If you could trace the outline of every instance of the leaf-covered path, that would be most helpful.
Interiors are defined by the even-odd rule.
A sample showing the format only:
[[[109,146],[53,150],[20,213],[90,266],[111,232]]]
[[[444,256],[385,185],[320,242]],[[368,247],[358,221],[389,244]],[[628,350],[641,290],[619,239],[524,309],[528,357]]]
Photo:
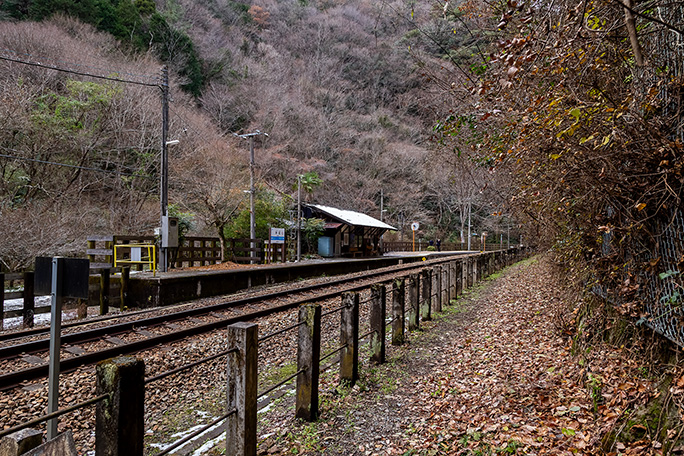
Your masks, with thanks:
[[[328,392],[323,394],[321,420],[313,424],[296,424],[289,436],[270,448],[270,454],[290,450],[300,454],[371,455],[602,454],[600,436],[614,425],[625,403],[643,399],[648,383],[624,380],[626,366],[591,376],[570,354],[570,340],[555,327],[559,294],[549,279],[551,272],[547,262],[535,257],[510,267],[471,290],[435,320],[424,325],[423,330],[410,334],[407,345],[390,351],[387,364],[380,366],[363,366],[360,383],[350,391],[326,385]],[[649,440],[647,445],[628,448],[618,444],[622,454],[645,454],[643,450],[657,451]],[[604,383],[592,385],[588,378]],[[617,353],[600,355],[617,358]]]

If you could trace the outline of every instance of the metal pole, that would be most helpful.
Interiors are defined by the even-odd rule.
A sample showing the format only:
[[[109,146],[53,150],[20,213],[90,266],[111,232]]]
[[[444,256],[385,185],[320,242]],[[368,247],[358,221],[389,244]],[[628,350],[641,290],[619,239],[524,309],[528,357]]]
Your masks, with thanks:
[[[254,167],[255,163],[254,156],[254,136],[250,136],[250,240],[250,264],[255,264],[255,249],[256,245],[254,241],[256,237],[254,197],[255,190],[254,183]]]
[[[300,263],[301,257],[301,179],[302,175],[298,175],[298,189],[297,212],[297,248],[296,261]]]
[[[169,89],[168,66],[162,68],[162,128],[161,151],[160,186],[160,227],[163,225],[161,219],[167,215],[168,207],[168,147],[167,143],[168,131],[168,101]],[[160,272],[167,272],[167,248],[160,246],[164,243],[160,241],[159,268]],[[165,236],[162,230],[161,236]]]
[[[48,390],[48,414],[55,412],[59,409],[59,386],[60,364],[61,334],[62,281],[63,258],[57,257],[52,258],[51,297],[51,315],[50,348]],[[47,428],[47,439],[50,440],[57,436],[58,424],[58,418],[54,418],[48,421]]]

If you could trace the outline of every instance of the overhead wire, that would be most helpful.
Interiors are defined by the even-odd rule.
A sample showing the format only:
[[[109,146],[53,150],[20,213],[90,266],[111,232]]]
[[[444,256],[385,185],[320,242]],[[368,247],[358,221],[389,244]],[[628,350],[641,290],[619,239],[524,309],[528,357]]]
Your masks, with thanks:
[[[109,68],[100,67],[88,65],[62,60],[57,60],[49,58],[50,57],[40,56],[24,52],[19,52],[11,49],[3,48],[0,52],[8,53],[19,56],[23,56],[32,59],[43,61],[49,60],[56,63],[68,65],[74,67],[84,68],[101,71],[105,71],[122,75],[141,78],[155,81],[159,80],[159,75],[143,74],[139,73],[123,72]]]
[[[79,71],[71,70],[55,66],[42,64],[43,63],[25,61],[17,58],[12,58],[0,55],[0,60],[4,60],[21,64],[43,68],[88,77],[123,83],[152,87],[161,87],[161,82],[157,83],[150,83],[123,79],[114,77],[98,75]]]

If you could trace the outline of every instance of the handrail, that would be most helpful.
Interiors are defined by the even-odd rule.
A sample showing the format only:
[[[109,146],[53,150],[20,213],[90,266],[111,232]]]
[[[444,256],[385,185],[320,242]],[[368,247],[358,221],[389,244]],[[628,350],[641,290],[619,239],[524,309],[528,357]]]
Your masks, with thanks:
[[[153,272],[156,277],[156,244],[115,244],[113,247],[114,267],[117,267],[118,264],[147,264]],[[134,261],[136,260],[119,260],[117,257],[117,250],[122,248],[145,248],[147,251],[147,255],[148,259],[146,260]]]

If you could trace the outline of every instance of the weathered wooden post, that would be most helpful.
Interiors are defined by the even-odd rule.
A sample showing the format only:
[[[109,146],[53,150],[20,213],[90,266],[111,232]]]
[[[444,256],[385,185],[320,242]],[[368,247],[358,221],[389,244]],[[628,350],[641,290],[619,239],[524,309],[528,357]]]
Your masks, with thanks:
[[[432,274],[432,313],[434,314],[438,313],[442,311],[441,294],[441,266],[434,266]]]
[[[130,266],[126,266],[122,268],[121,273],[120,301],[120,310],[121,312],[125,311],[128,307],[128,294],[130,278]]]
[[[23,302],[23,328],[32,328],[34,325],[35,299],[34,288],[34,272],[23,272],[24,281]]]
[[[342,302],[344,306],[341,313],[341,333],[340,342],[344,347],[340,354],[340,381],[353,386],[359,377],[358,372],[358,349],[359,345],[358,341],[359,331],[359,292],[342,294]]]
[[[458,298],[457,281],[457,272],[456,263],[457,262],[453,261],[449,263],[450,271],[450,299],[454,300]]]
[[[405,311],[405,281],[402,277],[393,281],[392,290],[392,345],[402,345],[404,341],[405,321],[404,323]]]
[[[456,293],[457,297],[462,295],[463,293],[463,262],[462,260],[455,262],[456,274]]]
[[[42,444],[43,436],[43,432],[33,429],[24,429],[8,435],[0,439],[0,455],[5,456],[21,456],[38,447]]]
[[[427,321],[431,320],[431,295],[432,291],[431,287],[432,281],[432,269],[424,269],[420,272],[421,282],[422,282],[421,287],[422,295],[421,308],[420,312],[422,321]]]
[[[420,312],[419,289],[419,276],[416,274],[411,274],[408,279],[408,329],[410,332],[419,328]]]
[[[96,395],[110,394],[109,399],[99,402],[96,407],[96,444],[95,452],[96,456],[142,456],[144,447],[143,443],[144,433],[145,368],[143,360],[130,357],[118,357],[98,363],[96,367]]]
[[[100,311],[100,315],[106,315],[109,311],[109,302],[110,280],[110,268],[103,268],[100,272],[100,292],[99,297]]]
[[[442,286],[443,292],[442,294],[443,298],[442,300],[443,306],[449,305],[451,296],[450,287],[450,271],[449,264],[442,264]]]
[[[373,284],[371,288],[370,315],[370,330],[372,331],[370,344],[371,350],[371,361],[381,364],[385,362],[385,348],[386,328],[385,324],[386,304],[386,289],[384,285],[380,284]]]
[[[298,371],[301,371],[297,376],[296,417],[309,421],[315,421],[318,416],[318,396],[320,360],[321,326],[321,305],[305,304],[299,307],[299,322],[303,324],[299,325],[298,338]]]
[[[228,354],[227,373],[227,412],[233,410],[237,411],[229,416],[226,427],[226,454],[230,456],[255,456],[257,452],[257,394],[258,376],[257,372],[258,360],[258,325],[246,322],[239,322],[228,326],[228,348],[236,350]]]

